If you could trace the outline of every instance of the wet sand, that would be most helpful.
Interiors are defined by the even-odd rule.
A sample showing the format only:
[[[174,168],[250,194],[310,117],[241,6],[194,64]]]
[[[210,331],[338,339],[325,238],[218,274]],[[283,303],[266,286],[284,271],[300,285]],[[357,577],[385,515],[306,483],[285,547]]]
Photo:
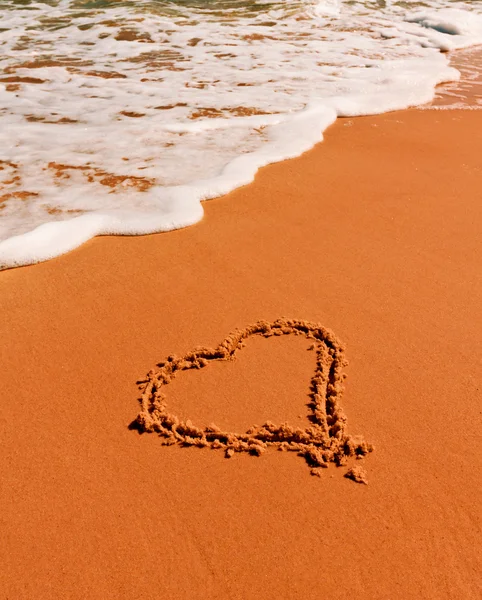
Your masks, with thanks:
[[[136,238],[97,238],[66,256],[41,264],[0,273],[1,432],[0,455],[0,597],[20,599],[153,599],[164,598],[315,599],[480,598],[480,517],[482,329],[482,165],[482,113],[478,111],[408,111],[340,121],[327,131],[325,142],[300,158],[262,169],[254,184],[205,205],[205,220],[187,230]],[[344,343],[349,362],[342,402],[348,435],[360,435],[376,448],[360,461],[367,473],[368,486],[344,478],[347,467],[330,464],[317,478],[295,453],[269,448],[258,457],[241,452],[226,460],[223,450],[162,445],[160,436],[128,428],[140,411],[138,381],[171,354],[184,355],[200,345],[215,348],[231,332],[264,319],[271,322],[283,316],[322,324]],[[210,424],[241,433],[268,420],[306,429],[310,384],[317,363],[305,336],[251,337],[235,359],[184,372],[164,389],[172,412],[204,428]]]

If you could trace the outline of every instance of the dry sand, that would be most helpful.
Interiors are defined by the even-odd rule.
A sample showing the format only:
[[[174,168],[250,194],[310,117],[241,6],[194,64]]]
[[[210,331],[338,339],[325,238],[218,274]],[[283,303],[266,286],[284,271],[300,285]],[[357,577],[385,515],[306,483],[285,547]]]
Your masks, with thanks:
[[[43,264],[0,273],[1,405],[0,488],[0,597],[11,599],[327,599],[480,599],[480,521],[482,326],[482,112],[473,111],[409,111],[353,120],[340,120],[327,133],[325,142],[300,158],[263,169],[254,184],[206,204],[204,222],[185,230],[138,238],[96,238],[75,252]],[[214,348],[234,329],[283,316],[311,321],[331,329],[346,346],[348,376],[342,401],[348,434],[360,435],[376,447],[362,462],[370,485],[359,485],[343,477],[346,468],[331,464],[316,478],[295,453],[268,448],[260,457],[237,453],[227,461],[222,451],[162,445],[162,438],[128,429],[140,410],[137,381],[172,353],[182,355],[201,345]],[[316,359],[305,336],[254,337],[233,361],[215,361],[208,368],[183,372],[165,390],[172,411],[202,427],[214,423],[237,433],[267,420],[307,428],[307,406]]]

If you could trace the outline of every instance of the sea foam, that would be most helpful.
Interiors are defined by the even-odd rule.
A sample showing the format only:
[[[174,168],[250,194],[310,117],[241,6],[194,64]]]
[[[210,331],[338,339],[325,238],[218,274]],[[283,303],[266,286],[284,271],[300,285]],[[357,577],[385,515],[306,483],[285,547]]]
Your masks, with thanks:
[[[43,261],[69,251],[98,234],[138,235],[185,227],[202,219],[202,202],[251,182],[260,167],[301,154],[323,139],[323,131],[338,117],[374,114],[430,102],[437,84],[458,80],[459,72],[450,66],[444,52],[482,43],[482,7],[467,2],[431,1],[421,10],[419,2],[386,2],[385,8],[373,9],[374,3],[333,0],[270,3],[220,0],[211,3],[131,2],[98,4],[88,10],[80,0],[63,0],[46,4],[31,2],[27,10],[8,0],[0,18],[0,43],[3,71],[0,77],[0,269]]]

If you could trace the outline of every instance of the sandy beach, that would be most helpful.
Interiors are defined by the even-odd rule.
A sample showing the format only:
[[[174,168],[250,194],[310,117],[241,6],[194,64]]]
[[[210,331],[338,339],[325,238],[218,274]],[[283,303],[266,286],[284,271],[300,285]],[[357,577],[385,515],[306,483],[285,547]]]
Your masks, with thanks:
[[[98,237],[75,251],[46,263],[0,272],[1,406],[0,485],[0,597],[7,599],[293,599],[479,599],[481,588],[480,516],[482,329],[482,166],[482,111],[408,111],[338,121],[326,132],[325,141],[301,157],[261,169],[254,184],[204,204],[204,220],[191,228],[148,237]],[[156,433],[141,434],[128,427],[140,411],[137,382],[171,354],[182,355],[199,346],[216,347],[234,329],[283,317],[311,321],[329,329],[344,343],[349,364],[341,405],[347,418],[347,432],[367,439],[376,449],[362,460],[369,485],[360,485],[344,477],[347,468],[332,464],[317,478],[295,453],[270,450],[258,457],[238,453],[228,460],[222,451],[162,445]],[[305,337],[285,336],[266,339],[255,335],[232,361],[212,363],[207,368],[183,373],[166,390],[171,411],[204,427],[213,422],[229,431],[243,432],[268,420],[305,428],[315,357]]]

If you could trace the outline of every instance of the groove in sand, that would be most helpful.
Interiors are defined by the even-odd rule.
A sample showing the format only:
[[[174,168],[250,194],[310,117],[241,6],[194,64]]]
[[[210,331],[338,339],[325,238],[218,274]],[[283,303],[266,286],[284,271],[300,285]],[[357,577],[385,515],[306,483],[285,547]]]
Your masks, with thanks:
[[[359,437],[352,437],[345,433],[347,419],[339,403],[343,392],[343,367],[347,365],[343,347],[332,332],[319,325],[304,321],[281,318],[273,322],[261,321],[231,334],[215,349],[201,347],[180,357],[172,355],[158,365],[159,369],[150,371],[145,380],[139,382],[141,393],[141,410],[131,427],[141,432],[153,432],[160,436],[164,445],[178,444],[184,446],[209,447],[213,449],[223,449],[228,459],[239,451],[259,456],[272,446],[281,451],[293,451],[304,457],[311,469],[311,475],[321,476],[322,469],[332,462],[340,466],[345,464],[350,457],[362,458],[373,450],[373,446]],[[268,421],[260,427],[255,425],[242,434],[224,431],[213,424],[204,428],[197,427],[189,420],[183,421],[168,411],[166,397],[162,388],[172,381],[179,371],[205,368],[213,361],[232,361],[245,344],[245,340],[254,335],[267,337],[292,334],[303,335],[314,342],[311,348],[316,351],[316,370],[311,380],[309,426],[305,429],[295,428],[286,423],[278,426]],[[362,466],[358,465],[346,471],[345,476],[360,483],[368,483]]]

